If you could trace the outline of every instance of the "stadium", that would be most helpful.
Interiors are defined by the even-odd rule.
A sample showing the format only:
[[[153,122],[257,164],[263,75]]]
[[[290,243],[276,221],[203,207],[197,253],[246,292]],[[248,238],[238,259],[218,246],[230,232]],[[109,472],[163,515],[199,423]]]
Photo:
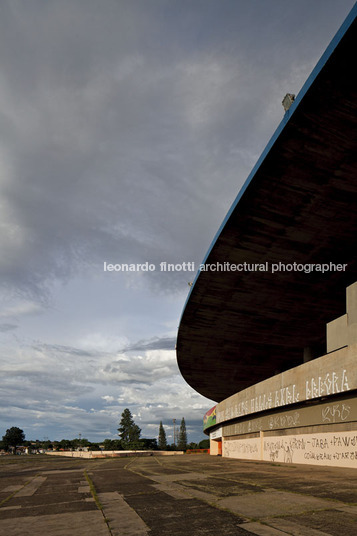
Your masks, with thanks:
[[[348,467],[357,467],[357,275],[356,86],[352,79],[357,35],[356,4],[297,96],[287,95],[284,100],[285,115],[231,207],[213,241],[192,285],[180,322],[177,340],[177,359],[182,376],[194,390],[217,403],[204,417],[204,432],[210,436],[210,454],[242,459]]]

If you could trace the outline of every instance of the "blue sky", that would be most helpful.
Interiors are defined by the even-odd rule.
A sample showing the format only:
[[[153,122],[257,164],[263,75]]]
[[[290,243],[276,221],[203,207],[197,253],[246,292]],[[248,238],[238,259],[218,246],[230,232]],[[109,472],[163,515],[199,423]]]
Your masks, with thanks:
[[[0,278],[0,371],[1,437],[10,426],[20,426],[28,439],[88,437],[92,441],[115,437],[122,410],[129,406],[144,437],[156,437],[161,419],[172,442],[172,419],[185,417],[190,442],[203,439],[202,417],[214,403],[197,394],[181,377],[176,363],[175,342],[182,309],[194,274],[186,272],[104,272],[103,263],[172,263],[195,262],[198,267],[234,198],[282,118],[282,99],[287,92],[297,93],[355,2],[348,0],[101,0],[10,0],[0,1]]]

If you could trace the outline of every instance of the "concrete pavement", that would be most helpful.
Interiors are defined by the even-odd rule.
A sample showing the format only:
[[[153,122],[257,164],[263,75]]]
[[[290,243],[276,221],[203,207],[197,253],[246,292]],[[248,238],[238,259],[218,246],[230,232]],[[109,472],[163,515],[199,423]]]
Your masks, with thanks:
[[[0,458],[0,533],[9,536],[93,536],[228,536],[232,535],[285,536],[355,536],[357,532],[357,469],[326,468],[313,466],[281,465],[271,463],[242,461],[204,455],[185,455],[172,457],[139,457],[96,460],[57,458],[42,456],[21,456]]]

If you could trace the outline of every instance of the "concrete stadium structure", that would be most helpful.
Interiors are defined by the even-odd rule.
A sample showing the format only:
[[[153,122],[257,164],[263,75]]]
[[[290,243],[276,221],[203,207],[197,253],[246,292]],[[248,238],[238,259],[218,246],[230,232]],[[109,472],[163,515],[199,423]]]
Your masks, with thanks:
[[[180,323],[177,341],[177,360],[182,375],[195,390],[219,403],[206,414],[204,427],[211,440],[211,453],[245,459],[357,467],[357,242],[356,117],[357,97],[353,74],[357,32],[356,4],[289,109],[231,207],[208,252],[189,294]]]

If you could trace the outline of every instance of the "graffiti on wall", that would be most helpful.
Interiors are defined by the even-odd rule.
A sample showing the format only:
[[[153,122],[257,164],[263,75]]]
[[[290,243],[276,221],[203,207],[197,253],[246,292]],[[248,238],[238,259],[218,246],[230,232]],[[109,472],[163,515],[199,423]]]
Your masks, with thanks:
[[[251,438],[243,439],[235,439],[225,440],[223,444],[223,455],[229,457],[240,459],[263,460],[271,462],[322,465],[357,468],[357,435],[356,431],[346,431],[342,432],[332,432],[316,434],[308,434]]]
[[[234,441],[236,440],[223,441],[223,456],[233,458],[253,460],[260,459],[260,438],[249,438],[251,439],[240,440]]]
[[[223,436],[228,437],[241,435],[263,431],[270,431],[282,429],[299,428],[307,426],[324,425],[328,425],[338,423],[357,422],[357,397],[352,394],[339,400],[335,399],[334,402],[321,402],[318,404],[312,404],[298,409],[284,409],[274,413],[242,420],[229,424],[223,425]]]
[[[342,432],[338,433],[313,434],[298,436],[287,436],[279,438],[269,438],[264,439],[264,451],[263,456],[264,460],[284,462],[285,463],[302,463],[353,467],[357,467],[357,436],[356,432]]]
[[[335,404],[329,405],[321,409],[322,417],[322,423],[333,423],[342,421],[346,421],[350,415],[351,407],[347,404],[344,403],[340,404]]]
[[[346,392],[354,388],[348,378],[347,370],[343,367],[340,372],[332,370],[321,376],[312,376],[299,383],[292,383],[284,386],[278,389],[265,392],[253,397],[246,396],[251,392],[250,388],[236,395],[227,404],[227,402],[217,406],[217,423],[259,412],[282,407],[292,404],[324,396],[337,394]]]
[[[356,432],[334,432],[315,434],[307,434],[292,436],[286,436],[278,438],[264,438],[263,459],[268,461],[277,461],[285,463],[305,463],[319,465],[326,465],[352,467],[357,467],[357,436]]]
[[[297,410],[291,414],[286,414],[274,415],[269,418],[269,429],[276,429],[290,427],[296,427],[300,425],[300,414]]]
[[[295,437],[270,439],[264,440],[264,459],[268,458],[272,462],[278,461],[282,461],[284,463],[292,463],[294,454],[298,450],[304,450],[306,447],[306,443],[304,439],[298,439],[295,435]]]
[[[305,399],[308,400],[312,398],[317,398],[323,396],[340,393],[349,390],[347,374],[346,370],[343,370],[341,374],[337,374],[336,372],[329,372],[323,377],[319,376],[317,377],[313,377],[306,381],[305,390]]]

